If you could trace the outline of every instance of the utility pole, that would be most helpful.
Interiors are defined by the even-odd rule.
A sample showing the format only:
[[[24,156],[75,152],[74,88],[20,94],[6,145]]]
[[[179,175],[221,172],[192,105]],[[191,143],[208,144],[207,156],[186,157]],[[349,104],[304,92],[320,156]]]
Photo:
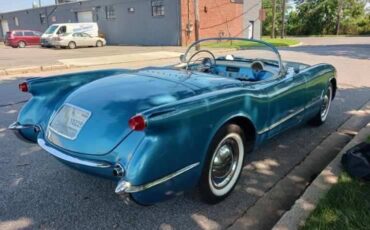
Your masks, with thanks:
[[[271,38],[275,38],[275,26],[276,10],[276,0],[273,0],[272,11],[272,23],[271,34]]]
[[[194,0],[194,11],[195,21],[194,25],[195,29],[195,39],[197,42],[200,38],[200,23],[199,6],[199,0]],[[199,45],[197,45],[196,48],[198,50],[200,49]]]
[[[344,2],[343,0],[339,0],[338,5],[337,17],[336,24],[336,35],[339,35],[340,29],[340,24],[342,11]]]
[[[285,35],[285,18],[286,4],[286,0],[282,0],[282,18],[281,33],[281,38],[283,39]]]

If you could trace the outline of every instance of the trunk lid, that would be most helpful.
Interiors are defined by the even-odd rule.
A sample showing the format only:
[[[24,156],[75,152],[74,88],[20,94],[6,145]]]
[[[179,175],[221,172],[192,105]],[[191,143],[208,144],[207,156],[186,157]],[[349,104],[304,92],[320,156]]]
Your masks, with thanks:
[[[75,124],[72,128],[80,127],[69,134],[72,135],[65,135],[68,129],[66,120],[62,118],[58,125],[52,128],[48,126],[47,136],[48,140],[54,144],[64,149],[81,154],[98,155],[105,155],[115,148],[131,131],[128,125],[129,119],[136,114],[148,109],[195,95],[195,93],[192,89],[181,83],[137,74],[123,74],[100,79],[88,84],[78,89],[67,98],[64,104],[76,108],[76,111],[67,113],[74,113],[74,117],[71,124]],[[63,109],[63,106],[50,121],[52,125],[55,118],[62,117],[66,115],[59,115]]]

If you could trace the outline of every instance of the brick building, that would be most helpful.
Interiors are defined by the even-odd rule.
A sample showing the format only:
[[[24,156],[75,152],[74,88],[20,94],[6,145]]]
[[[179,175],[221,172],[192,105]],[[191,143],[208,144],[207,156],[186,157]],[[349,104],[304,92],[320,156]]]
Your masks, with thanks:
[[[23,29],[30,29],[43,32],[51,25],[56,23],[95,22],[99,25],[100,32],[105,34],[109,44],[139,45],[187,45],[195,40],[194,23],[194,0],[89,0],[49,6],[6,13],[0,13],[0,40],[8,30]],[[200,26],[200,38],[215,37],[250,37],[259,38],[260,26],[258,16],[261,5],[261,0],[241,0],[199,0]]]

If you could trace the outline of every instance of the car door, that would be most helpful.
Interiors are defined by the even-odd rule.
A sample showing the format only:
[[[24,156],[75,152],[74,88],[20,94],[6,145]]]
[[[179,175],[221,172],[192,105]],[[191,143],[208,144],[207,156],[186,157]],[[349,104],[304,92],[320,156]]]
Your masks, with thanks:
[[[41,32],[33,31],[34,36],[33,34],[33,40],[35,45],[39,45],[40,44],[41,36],[43,34],[39,33]]]
[[[273,83],[265,90],[268,94],[269,100],[269,111],[270,119],[269,117],[270,124],[268,129],[269,131],[269,137],[275,136],[283,131],[300,123],[304,116],[304,110],[307,103],[306,88],[306,81],[303,75],[291,72],[283,74],[279,77],[273,80]]]
[[[95,46],[95,41],[89,34],[83,33],[82,32],[82,37],[84,42],[84,46]]]
[[[24,31],[24,39],[27,43],[29,45],[33,45],[35,44],[34,35],[32,31]]]
[[[72,35],[73,41],[74,42],[75,42],[77,47],[79,47],[83,46],[83,43],[81,33],[75,33]]]

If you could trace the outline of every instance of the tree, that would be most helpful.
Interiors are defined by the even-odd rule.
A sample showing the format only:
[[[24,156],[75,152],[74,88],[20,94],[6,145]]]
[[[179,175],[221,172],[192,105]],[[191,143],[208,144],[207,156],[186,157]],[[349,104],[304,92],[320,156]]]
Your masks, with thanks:
[[[276,21],[275,23],[276,17],[276,0],[273,0],[272,5],[272,18],[271,33],[271,38],[275,38],[275,29]]]
[[[288,34],[293,35],[314,35],[337,34],[341,33],[346,34],[370,33],[369,24],[370,24],[369,15],[366,15],[365,8],[366,0],[307,0],[302,3],[298,4],[295,2],[296,6],[295,10],[291,11],[288,17],[287,30]]]
[[[291,35],[310,35],[341,34],[370,34],[370,14],[366,14],[365,7],[367,0],[287,0],[286,19],[286,34]],[[282,32],[282,18],[283,11],[282,6],[283,0],[263,0],[262,3],[266,13],[266,19],[263,28],[263,35],[271,35],[273,38],[278,31]],[[276,3],[275,18],[273,13],[274,3]]]

